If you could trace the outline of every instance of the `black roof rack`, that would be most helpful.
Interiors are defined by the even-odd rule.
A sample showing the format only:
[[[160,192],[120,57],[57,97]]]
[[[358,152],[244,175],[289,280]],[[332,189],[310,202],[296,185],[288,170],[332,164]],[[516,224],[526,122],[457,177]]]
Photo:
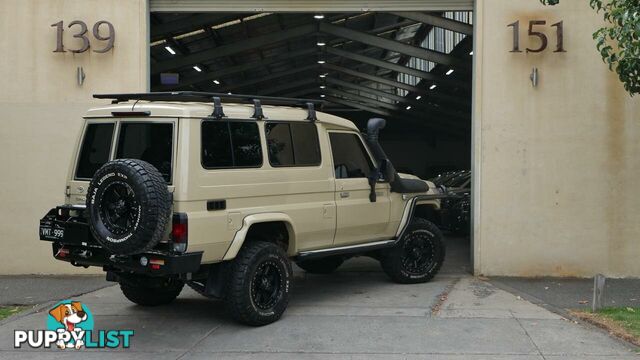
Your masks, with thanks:
[[[159,101],[192,102],[211,102],[214,97],[217,97],[224,101],[231,102],[251,103],[255,99],[261,100],[262,104],[285,105],[293,105],[306,106],[307,102],[320,105],[324,103],[324,100],[296,98],[279,97],[255,95],[218,93],[189,91],[179,91],[175,92],[161,92],[139,93],[103,94],[97,94],[93,95],[94,98],[103,99],[112,99],[114,103],[132,100]]]
[[[99,99],[111,99],[113,105],[121,102],[133,100],[154,101],[181,102],[212,102],[214,105],[214,110],[211,116],[218,119],[225,116],[222,107],[221,103],[226,102],[249,103],[254,105],[255,110],[254,117],[258,119],[265,118],[261,106],[262,104],[269,105],[280,105],[301,106],[306,108],[308,112],[307,120],[316,121],[315,109],[315,105],[323,105],[326,101],[313,99],[292,98],[239,94],[233,94],[202,92],[188,91],[179,91],[177,92],[161,92],[139,93],[103,94],[94,94],[93,97]]]

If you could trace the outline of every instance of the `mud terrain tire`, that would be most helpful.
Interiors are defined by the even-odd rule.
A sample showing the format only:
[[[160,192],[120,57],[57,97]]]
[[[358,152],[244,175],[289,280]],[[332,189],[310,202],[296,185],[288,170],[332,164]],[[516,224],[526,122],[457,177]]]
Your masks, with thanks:
[[[274,243],[261,241],[253,241],[245,244],[231,264],[225,295],[225,304],[230,314],[236,321],[253,326],[262,326],[278,320],[284,312],[288,304],[292,278],[291,264],[283,249]]]
[[[422,283],[431,280],[439,271],[443,263],[445,255],[445,247],[443,241],[443,235],[436,225],[428,221],[421,218],[414,218],[404,234],[397,244],[392,248],[384,251],[381,257],[381,264],[384,271],[394,282],[407,284],[414,283]]]

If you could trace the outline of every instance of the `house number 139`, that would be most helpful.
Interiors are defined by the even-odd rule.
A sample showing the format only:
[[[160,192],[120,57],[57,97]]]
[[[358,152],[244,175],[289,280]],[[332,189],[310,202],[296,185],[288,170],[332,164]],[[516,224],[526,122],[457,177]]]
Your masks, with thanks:
[[[106,41],[106,45],[100,49],[94,49],[93,51],[97,53],[103,53],[107,52],[113,48],[115,40],[115,31],[114,27],[110,22],[103,20],[94,23],[92,30],[93,37],[97,40],[102,41]],[[76,49],[69,49],[69,51],[76,53],[82,53],[90,49],[90,41],[87,35],[88,31],[87,23],[79,20],[75,20],[68,24],[68,29],[72,29],[76,30],[72,37],[82,40],[82,45]],[[63,42],[63,38],[64,24],[62,20],[50,26],[56,28],[56,49],[52,52],[66,52]],[[101,27],[106,29],[108,35],[104,36],[100,34]]]
[[[535,37],[539,39],[540,44],[538,48],[526,48],[526,52],[538,53],[546,50],[549,42],[547,36],[542,32],[534,30],[534,27],[546,25],[546,20],[529,20],[528,33],[529,37]],[[509,52],[523,52],[520,48],[520,21],[517,21],[506,26],[513,28],[513,49]],[[563,41],[563,21],[550,25],[556,28],[556,50],[553,52],[565,52]]]

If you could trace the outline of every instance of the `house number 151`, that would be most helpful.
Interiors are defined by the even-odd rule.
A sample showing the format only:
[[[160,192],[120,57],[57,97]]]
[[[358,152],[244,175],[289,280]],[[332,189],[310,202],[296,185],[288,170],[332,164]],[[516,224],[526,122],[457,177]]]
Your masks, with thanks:
[[[528,33],[529,37],[537,37],[540,42],[539,48],[526,48],[526,52],[538,53],[544,51],[548,45],[548,37],[542,32],[534,30],[534,27],[546,25],[546,20],[529,20]],[[563,41],[563,21],[561,21],[550,25],[556,28],[556,50],[553,52],[565,52]],[[520,21],[517,21],[506,26],[513,27],[513,49],[509,52],[523,52],[520,48]]]

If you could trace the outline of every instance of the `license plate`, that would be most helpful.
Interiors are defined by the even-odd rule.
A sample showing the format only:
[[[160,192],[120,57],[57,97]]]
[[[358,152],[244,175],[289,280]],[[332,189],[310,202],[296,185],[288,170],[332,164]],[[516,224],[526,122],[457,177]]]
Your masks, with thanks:
[[[64,239],[64,228],[58,227],[54,225],[52,226],[48,226],[44,225],[46,226],[40,226],[40,238],[44,240],[60,240]]]

